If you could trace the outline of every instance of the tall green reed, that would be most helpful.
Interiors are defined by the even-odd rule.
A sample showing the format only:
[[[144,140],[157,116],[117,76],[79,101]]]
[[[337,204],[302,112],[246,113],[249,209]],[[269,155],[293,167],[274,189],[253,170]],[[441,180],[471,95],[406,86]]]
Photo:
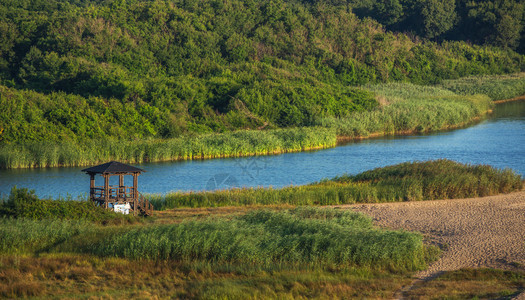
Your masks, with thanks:
[[[44,250],[58,243],[63,242],[76,235],[88,232],[93,229],[93,224],[85,220],[66,220],[52,219],[42,220],[18,219],[0,217],[0,253],[6,253],[19,254],[36,252]]]
[[[519,74],[501,75],[496,75],[474,76],[452,80],[445,80],[441,85],[442,87],[462,95],[486,94],[493,100],[503,100],[525,95],[525,73],[517,73]]]
[[[365,87],[376,93],[377,97],[381,99],[384,105],[372,111],[358,112],[344,118],[336,118],[332,117],[319,119],[317,125],[336,129],[337,135],[351,138],[366,137],[373,135],[386,135],[400,133],[416,133],[434,131],[463,126],[482,116],[491,109],[492,105],[489,97],[481,95],[463,96],[442,88],[416,85],[405,83],[390,83]]]
[[[80,144],[68,143],[57,144],[45,142],[34,142],[16,145],[12,144],[0,146],[0,168],[21,168],[44,167],[73,166],[83,166],[113,160],[125,161],[131,163],[137,163],[149,161],[159,161],[201,159],[261,155],[332,147],[336,145],[335,130],[329,128],[313,127],[280,129],[264,131],[240,131],[218,134],[210,134],[165,140],[122,141],[118,140],[85,141]]]
[[[95,253],[105,256],[117,256],[138,259],[149,259],[195,261],[203,260],[219,263],[230,262],[254,265],[264,265],[269,266],[277,264],[324,266],[356,265],[386,267],[395,269],[416,270],[425,267],[424,247],[421,234],[396,231],[373,229],[371,219],[356,213],[331,209],[298,208],[290,211],[253,211],[245,215],[231,219],[213,219],[185,222],[180,224],[138,228],[124,234],[110,237],[96,247]]]

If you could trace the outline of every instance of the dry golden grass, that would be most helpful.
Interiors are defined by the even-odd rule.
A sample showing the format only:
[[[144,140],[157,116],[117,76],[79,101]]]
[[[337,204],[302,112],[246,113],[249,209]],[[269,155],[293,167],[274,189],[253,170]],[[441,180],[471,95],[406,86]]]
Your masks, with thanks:
[[[311,270],[284,270],[249,272],[231,266],[213,270],[203,265],[201,269],[185,263],[142,261],[134,261],[121,259],[65,254],[67,255],[50,255],[39,257],[28,257],[6,256],[0,258],[0,298],[36,297],[41,298],[76,298],[80,296],[88,298],[200,298],[204,299],[223,298],[263,298],[267,299],[298,298],[325,298],[336,299],[352,297],[389,298],[399,289],[411,281],[407,275],[390,274],[384,271],[376,271],[353,269],[342,272]]]
[[[493,299],[502,298],[506,299],[516,295],[525,290],[525,273],[521,272],[515,272],[490,269],[462,269],[460,270],[445,273],[431,281],[424,281],[417,284],[409,291],[405,295],[407,299]]]
[[[182,208],[170,209],[162,211],[156,211],[152,222],[156,224],[168,224],[179,223],[184,220],[193,219],[191,220],[212,217],[225,217],[241,215],[255,209],[268,209],[275,210],[290,209],[296,206],[284,204],[282,205],[273,205],[257,206],[255,205],[239,206],[211,207],[203,208]]]

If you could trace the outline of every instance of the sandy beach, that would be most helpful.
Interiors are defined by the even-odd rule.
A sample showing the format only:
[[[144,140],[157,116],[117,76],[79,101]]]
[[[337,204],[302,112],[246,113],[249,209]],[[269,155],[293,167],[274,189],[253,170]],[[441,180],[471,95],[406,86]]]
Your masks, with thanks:
[[[511,270],[525,270],[525,190],[513,193],[479,198],[393,203],[340,206],[369,215],[373,218],[376,225],[394,229],[402,229],[421,232],[430,243],[437,245],[443,250],[441,258],[430,266],[427,270],[415,274],[415,280],[428,280],[445,271],[450,271],[465,268],[480,268],[484,267]],[[524,293],[518,298],[523,299]]]

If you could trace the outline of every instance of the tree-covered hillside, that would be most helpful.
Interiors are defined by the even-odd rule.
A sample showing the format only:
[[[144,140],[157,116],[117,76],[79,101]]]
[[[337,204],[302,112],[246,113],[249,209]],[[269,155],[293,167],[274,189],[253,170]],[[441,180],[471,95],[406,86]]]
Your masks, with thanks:
[[[423,32],[402,26],[404,19],[397,22],[382,19],[380,3],[396,6],[397,0],[376,2],[373,6],[340,1],[256,0],[61,0],[1,0],[0,5],[0,85],[0,143],[21,143],[31,141],[74,141],[114,138],[121,139],[166,138],[193,133],[315,125],[320,118],[349,116],[352,112],[372,109],[378,105],[373,93],[359,87],[364,84],[397,81],[428,84],[475,74],[499,74],[525,71],[525,57],[509,49],[518,47],[515,41],[506,44],[487,42],[505,47],[479,46],[460,41],[425,41],[425,37],[443,37],[447,31],[430,33],[428,25]],[[422,37],[387,30],[375,20],[356,16],[354,12],[369,13],[390,29],[417,33]],[[477,31],[474,38],[458,38],[477,42],[484,33]],[[410,17],[401,0],[402,16]],[[433,6],[434,0],[419,1]],[[509,15],[514,23],[518,16]],[[483,13],[490,11],[479,5]],[[455,28],[461,32],[461,22]],[[458,8],[464,2],[457,0]]]

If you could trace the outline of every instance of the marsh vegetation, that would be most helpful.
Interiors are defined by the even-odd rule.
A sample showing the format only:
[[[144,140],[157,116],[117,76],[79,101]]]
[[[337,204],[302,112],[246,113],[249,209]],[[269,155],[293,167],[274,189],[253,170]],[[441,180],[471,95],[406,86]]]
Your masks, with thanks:
[[[287,204],[292,205],[331,205],[380,202],[414,201],[485,196],[519,190],[522,186],[522,177],[511,170],[500,170],[489,166],[477,165],[471,166],[447,160],[405,163],[373,170],[356,175],[346,175],[312,184],[301,186],[290,186],[279,189],[267,188],[254,188],[234,189],[211,192],[171,193],[163,195],[149,195],[148,197],[157,209],[164,209],[180,207],[202,207]]]

